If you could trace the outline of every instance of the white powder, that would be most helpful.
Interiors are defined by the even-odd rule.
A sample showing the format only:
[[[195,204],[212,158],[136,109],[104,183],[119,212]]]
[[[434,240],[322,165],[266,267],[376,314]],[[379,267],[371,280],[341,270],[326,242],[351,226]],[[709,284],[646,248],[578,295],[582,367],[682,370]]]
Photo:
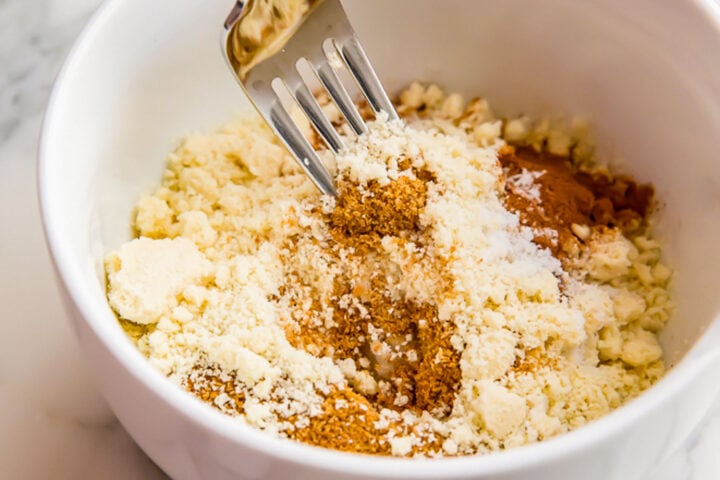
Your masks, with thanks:
[[[523,167],[522,172],[514,175],[508,176],[506,180],[507,184],[514,193],[527,199],[536,202],[540,202],[541,198],[539,184],[534,182],[546,172],[540,171],[529,171]]]

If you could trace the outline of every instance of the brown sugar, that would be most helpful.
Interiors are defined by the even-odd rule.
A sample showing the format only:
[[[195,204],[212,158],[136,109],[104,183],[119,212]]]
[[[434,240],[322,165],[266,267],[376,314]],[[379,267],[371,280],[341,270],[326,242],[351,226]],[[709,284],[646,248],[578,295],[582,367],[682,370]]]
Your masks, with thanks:
[[[348,389],[332,391],[326,398],[322,405],[323,411],[319,416],[311,417],[307,426],[288,431],[289,438],[308,444],[350,452],[370,454],[390,454],[390,445],[382,434],[387,433],[387,429],[383,430],[378,429],[374,426],[380,419],[378,412],[369,402],[366,398]]]
[[[372,183],[366,188],[372,194],[366,195],[356,186],[349,182],[341,184],[336,206],[330,216],[330,222],[333,227],[338,228],[349,238],[356,235],[372,234],[377,236],[396,235],[403,231],[415,230],[419,215],[425,205],[427,189],[426,185],[422,180],[404,175],[386,185],[382,186]]]
[[[518,213],[523,224],[535,229],[535,242],[539,245],[548,248],[559,258],[563,259],[578,241],[573,231],[573,224],[582,226],[619,227],[628,234],[640,227],[652,204],[653,186],[638,184],[629,177],[611,178],[603,174],[578,171],[567,158],[544,152],[539,153],[532,149],[506,146],[500,149],[499,159],[508,177],[526,172],[535,173],[534,182],[539,192],[539,198],[517,192],[510,183],[506,183],[506,205],[512,211]],[[557,232],[557,238],[547,231]]]
[[[327,249],[335,254],[335,261],[354,263],[358,268],[336,276],[331,304],[333,324],[332,328],[317,328],[312,314],[323,307],[317,303],[309,310],[294,302],[296,320],[287,327],[288,337],[294,346],[331,354],[336,361],[353,361],[357,370],[370,375],[379,386],[373,394],[350,389],[333,394],[324,404],[325,410],[321,416],[312,419],[310,426],[293,433],[293,438],[311,443],[325,445],[329,442],[336,448],[382,454],[389,448],[385,440],[388,430],[376,429],[373,425],[380,409],[426,411],[441,417],[450,413],[455,395],[461,381],[460,354],[451,344],[450,339],[455,331],[454,323],[439,321],[436,306],[393,297],[387,277],[369,261],[378,255],[382,238],[389,235],[403,244],[412,240],[423,256],[423,235],[417,222],[426,202],[426,182],[431,176],[422,171],[416,175],[402,175],[383,187],[372,181],[362,192],[356,185],[341,183],[335,209],[326,217],[334,244]],[[362,416],[357,410],[358,406],[339,410],[334,407],[336,398],[363,406]],[[292,272],[284,292],[297,288],[304,281]]]
[[[338,358],[355,358],[359,350],[370,364],[373,376],[385,386],[374,399],[379,405],[389,408],[414,408],[436,412],[449,412],[456,387],[460,381],[459,354],[449,342],[454,327],[447,322],[439,322],[435,306],[395,299],[390,295],[386,277],[372,271],[368,289],[359,287],[352,277],[336,279],[336,299],[348,294],[355,297],[366,310],[365,318],[360,318],[355,310],[333,304],[336,326],[332,340]],[[404,175],[384,186],[369,184],[364,195],[354,186],[341,187],[337,205],[329,217],[334,237],[339,243],[360,255],[367,254],[366,245],[379,242],[384,235],[399,237],[420,233],[417,222],[426,200],[426,183],[420,180]],[[375,242],[369,242],[364,236],[370,237]]]
[[[232,410],[239,414],[243,413],[244,407],[245,397],[241,389],[237,388],[236,380],[232,375],[224,374],[218,369],[210,367],[204,368],[197,365],[193,371],[185,380],[185,389],[202,400],[222,410]],[[222,407],[215,402],[220,395],[224,395],[227,400]]]

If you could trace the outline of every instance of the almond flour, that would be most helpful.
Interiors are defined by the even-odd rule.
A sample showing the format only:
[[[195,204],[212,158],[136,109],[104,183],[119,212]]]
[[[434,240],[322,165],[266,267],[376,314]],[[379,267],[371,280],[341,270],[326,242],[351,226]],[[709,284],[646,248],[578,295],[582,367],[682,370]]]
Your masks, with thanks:
[[[138,202],[134,225],[139,237],[106,256],[109,302],[141,351],[153,365],[185,389],[229,416],[275,435],[318,446],[368,454],[438,457],[484,453],[543,440],[595,420],[641,392],[663,375],[662,351],[656,337],[673,308],[666,288],[672,271],[660,262],[660,245],[650,237],[651,187],[609,173],[593,161],[592,144],[583,124],[546,119],[497,119],[483,98],[466,103],[458,94],[446,95],[436,86],[412,85],[400,95],[401,122],[378,118],[369,123],[369,133],[357,138],[347,134],[347,148],[336,158],[323,152],[340,192],[336,199],[321,197],[260,118],[245,118],[210,135],[189,137],[170,157],[161,187]],[[340,129],[345,128],[330,103],[323,106]]]

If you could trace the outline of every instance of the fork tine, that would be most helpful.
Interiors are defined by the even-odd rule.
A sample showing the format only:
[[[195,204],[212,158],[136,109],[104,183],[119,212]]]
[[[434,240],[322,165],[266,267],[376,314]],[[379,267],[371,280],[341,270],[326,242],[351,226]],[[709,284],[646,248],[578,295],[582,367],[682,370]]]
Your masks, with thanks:
[[[246,25],[244,21],[253,18],[250,11],[261,2],[254,0],[237,0],[224,25],[223,50],[228,65],[254,105],[323,193],[332,195],[336,194],[332,179],[319,157],[292,119],[289,111],[283,104],[287,93],[310,120],[315,129],[333,151],[337,152],[343,148],[343,139],[326,116],[314,97],[302,74],[297,78],[298,59],[307,59],[312,71],[355,133],[361,135],[367,131],[367,126],[334,68],[346,67],[375,112],[386,111],[391,119],[398,117],[354,34],[340,0],[313,0],[311,6],[293,27],[292,35],[283,39],[282,43],[256,44],[257,28],[252,22]],[[276,81],[284,78],[284,87],[274,90]]]
[[[397,119],[399,118],[394,107],[380,81],[360,43],[356,37],[352,36],[339,44],[335,43],[335,46],[348,68],[350,72],[357,82],[361,90],[376,114],[384,110],[388,115],[388,119]]]
[[[295,88],[294,95],[298,103],[309,119],[319,134],[330,148],[337,154],[343,147],[343,142],[340,136],[322,110],[314,96],[304,82],[300,81],[299,85]]]
[[[329,94],[356,134],[360,135],[366,132],[367,128],[353,101],[330,64],[325,61],[315,62],[312,66],[320,81]]]
[[[270,125],[286,146],[295,156],[301,167],[323,194],[334,196],[337,195],[332,178],[322,161],[286,110],[277,94],[272,92],[273,100],[269,109],[261,112]]]

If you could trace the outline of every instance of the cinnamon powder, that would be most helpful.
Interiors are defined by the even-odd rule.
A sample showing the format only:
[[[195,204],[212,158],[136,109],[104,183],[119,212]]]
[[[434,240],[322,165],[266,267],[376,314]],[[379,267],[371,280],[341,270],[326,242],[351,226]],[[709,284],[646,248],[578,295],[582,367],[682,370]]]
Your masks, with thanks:
[[[620,227],[626,234],[631,234],[640,227],[652,204],[654,191],[651,185],[637,183],[629,177],[622,176],[611,178],[604,174],[578,171],[567,158],[527,148],[517,148],[506,146],[499,150],[499,159],[508,176],[531,172],[539,191],[539,199],[519,192],[506,182],[506,206],[512,211],[518,213],[523,224],[536,230],[534,241],[539,245],[550,249],[555,256],[564,261],[577,247],[578,238],[573,231],[573,225],[596,227]],[[557,232],[556,238],[552,232]]]

